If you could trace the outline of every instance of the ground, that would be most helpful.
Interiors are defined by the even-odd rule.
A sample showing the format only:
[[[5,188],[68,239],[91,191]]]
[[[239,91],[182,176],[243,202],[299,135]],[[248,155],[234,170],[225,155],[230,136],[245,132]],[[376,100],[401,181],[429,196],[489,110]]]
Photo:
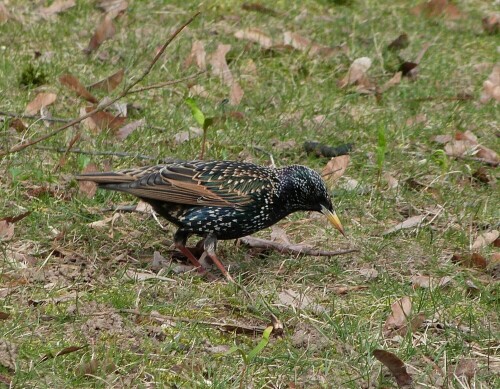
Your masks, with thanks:
[[[499,102],[484,97],[484,84],[498,59],[498,30],[485,31],[481,19],[493,15],[497,5],[489,1],[457,1],[443,8],[416,8],[416,1],[379,2],[367,0],[246,3],[228,1],[207,1],[198,6],[187,2],[133,1],[118,15],[109,16],[116,31],[100,45],[88,46],[104,15],[97,2],[83,2],[53,15],[41,11],[50,1],[5,1],[0,4],[0,227],[0,385],[19,387],[262,387],[285,388],[318,387],[359,388],[397,387],[396,379],[373,355],[375,349],[390,351],[403,361],[416,387],[499,387],[498,247],[489,238],[499,229],[499,202],[494,151],[499,149]],[[306,244],[322,250],[358,249],[355,253],[332,257],[315,257],[259,251],[231,241],[219,243],[218,253],[240,286],[226,282],[215,268],[210,272],[217,280],[203,278],[172,257],[174,227],[146,212],[113,212],[114,207],[137,203],[133,197],[79,186],[72,176],[86,169],[115,169],[159,163],[165,158],[194,159],[200,156],[202,141],[198,124],[185,100],[190,96],[205,116],[217,118],[207,131],[205,159],[236,159],[280,166],[297,163],[322,171],[330,158],[305,151],[303,142],[314,141],[333,147],[352,143],[346,173],[330,184],[336,209],[348,235],[346,240],[319,214],[296,213],[280,222],[278,228],[261,231],[257,237]],[[119,101],[127,104],[127,123],[142,119],[146,122],[127,136],[117,137],[117,126],[83,122],[25,149],[6,154],[14,146],[49,133],[65,123],[38,119],[41,112],[13,121],[39,93],[54,93],[57,99],[46,108],[54,118],[78,118],[83,107],[93,105],[59,81],[62,74],[70,73],[87,86],[124,68],[124,79],[115,91],[90,90],[99,99],[116,96],[142,74],[173,31],[197,12],[201,14],[172,42],[139,87],[179,79],[199,72],[196,60],[186,63],[194,41],[202,41],[208,65],[220,44],[232,45],[226,56],[231,78],[209,65],[206,73],[173,85],[129,94]],[[456,153],[434,139],[438,134],[467,140],[477,135],[476,143],[493,151],[487,158]],[[262,330],[271,323],[272,313],[283,323],[283,335],[274,330],[267,345],[252,358],[247,357],[262,338]],[[349,68],[355,59],[369,57],[372,66],[357,80],[348,80]],[[386,234],[387,230],[416,215],[420,221]],[[387,47],[404,32],[409,41],[391,49]],[[399,82],[397,73],[405,60],[404,74]],[[20,220],[4,219],[28,213]]]

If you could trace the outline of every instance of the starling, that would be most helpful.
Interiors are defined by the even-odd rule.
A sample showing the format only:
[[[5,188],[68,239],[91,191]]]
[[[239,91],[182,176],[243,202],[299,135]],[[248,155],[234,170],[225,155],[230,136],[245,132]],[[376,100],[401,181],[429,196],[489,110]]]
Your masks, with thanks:
[[[96,182],[100,188],[133,194],[151,205],[156,212],[179,228],[174,237],[175,246],[187,257],[194,266],[203,271],[201,264],[185,245],[189,236],[193,234],[204,237],[204,250],[227,279],[232,279],[216,255],[217,240],[237,239],[268,227],[295,211],[317,211],[323,213],[334,227],[344,234],[342,225],[334,210],[331,199],[324,183],[319,174],[306,166],[294,165],[281,168],[271,168],[244,162],[232,161],[192,161],[190,162],[178,162],[112,172],[87,173],[76,176],[76,180]]]

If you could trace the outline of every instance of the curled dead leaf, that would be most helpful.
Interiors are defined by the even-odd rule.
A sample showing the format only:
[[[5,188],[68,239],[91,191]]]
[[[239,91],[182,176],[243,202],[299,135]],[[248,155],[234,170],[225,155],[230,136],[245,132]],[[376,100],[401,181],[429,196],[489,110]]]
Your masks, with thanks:
[[[190,54],[188,56],[184,62],[184,67],[187,68],[194,64],[202,71],[206,70],[206,53],[204,45],[202,41],[197,40],[193,42]]]
[[[407,372],[404,362],[398,357],[394,354],[384,350],[378,349],[373,351],[374,357],[382,363],[388,368],[395,379],[399,388],[402,388],[411,386],[413,381],[411,376]]]
[[[339,81],[338,86],[341,88],[345,88],[345,87],[353,84],[365,87],[369,87],[372,85],[368,79],[367,74],[368,69],[371,67],[372,62],[370,58],[366,57],[362,57],[354,60],[349,69],[348,72],[343,79]]]
[[[493,68],[491,73],[483,84],[483,90],[480,98],[480,102],[484,104],[491,100],[500,101],[500,64],[496,64]]]
[[[233,82],[233,76],[230,70],[226,60],[226,55],[231,49],[231,45],[219,44],[216,50],[210,57],[209,61],[212,67],[212,74],[221,78],[223,83],[226,85],[231,86]]]
[[[113,19],[117,17],[119,15],[125,12],[128,7],[128,2],[124,0],[100,0],[97,5],[98,7],[106,13]]]
[[[412,305],[410,297],[406,296],[391,304],[391,313],[384,324],[383,331],[386,336],[389,336],[393,334],[397,333],[397,331],[406,326],[409,316],[411,315]]]
[[[229,104],[233,106],[239,105],[244,95],[244,92],[239,83],[235,81],[234,80],[231,86],[229,100]]]
[[[108,77],[93,84],[89,86],[89,89],[101,89],[107,92],[111,92],[122,82],[124,74],[124,69],[119,70]]]
[[[447,0],[430,0],[422,3],[416,6],[410,10],[411,13],[417,15],[422,15],[430,18],[439,17],[444,17],[448,19],[453,20],[459,19],[462,17],[462,13],[456,5]]]
[[[72,90],[77,93],[77,95],[94,104],[98,103],[98,101],[80,82],[76,77],[70,74],[65,74],[59,77],[59,81],[64,85],[68,87]]]
[[[413,216],[400,223],[399,223],[392,227],[384,231],[382,234],[384,236],[401,230],[406,229],[412,228],[420,226],[422,222],[426,219],[426,215],[416,215],[418,216]]]
[[[439,278],[434,278],[430,276],[420,275],[412,276],[411,279],[412,285],[415,287],[428,288],[433,289],[439,287],[443,288],[451,282],[453,278],[448,276],[446,276]]]
[[[500,234],[499,230],[493,230],[484,233],[478,236],[475,240],[472,245],[472,250],[477,250],[490,244],[494,242],[499,238]]]
[[[97,133],[102,130],[109,129],[116,131],[124,125],[126,121],[126,117],[117,116],[105,111],[101,111],[95,113],[88,118],[83,121],[87,126],[91,130]],[[96,107],[90,106],[92,107],[86,107],[82,110],[81,114],[85,114],[93,111]]]
[[[3,3],[0,3],[0,24],[2,24],[8,21],[10,18],[11,17],[9,12],[6,7]]]
[[[350,155],[342,155],[340,156],[331,158],[327,165],[323,169],[321,175],[328,185],[333,186],[338,179],[343,176],[346,170],[350,160]]]
[[[25,114],[32,115],[37,114],[42,108],[54,103],[57,97],[56,93],[46,93],[42,92],[37,95],[27,106],[25,110]]]
[[[500,14],[492,14],[483,18],[482,21],[483,28],[487,33],[492,35],[497,34],[500,30]]]
[[[127,124],[119,129],[118,130],[116,134],[116,137],[121,140],[123,140],[126,138],[133,132],[137,129],[145,125],[145,119],[143,118],[138,120],[137,120]]]
[[[116,30],[113,21],[112,17],[109,15],[105,15],[101,22],[97,27],[92,37],[91,38],[87,48],[83,51],[88,54],[89,54],[98,49],[104,41],[112,38],[115,34]]]
[[[48,18],[55,15],[63,12],[75,6],[77,1],[73,0],[55,0],[50,6],[42,8],[39,9],[39,14],[44,18]]]
[[[247,40],[252,42],[257,43],[265,49],[267,49],[273,46],[272,38],[267,35],[259,29],[255,28],[249,28],[247,29],[239,30],[233,35],[238,39]]]

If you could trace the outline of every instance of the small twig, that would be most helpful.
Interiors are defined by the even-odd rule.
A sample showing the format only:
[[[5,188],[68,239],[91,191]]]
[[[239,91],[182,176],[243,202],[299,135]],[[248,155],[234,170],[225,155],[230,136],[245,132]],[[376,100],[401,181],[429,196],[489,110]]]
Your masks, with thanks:
[[[253,248],[264,249],[271,249],[277,251],[281,253],[294,254],[306,255],[313,256],[326,256],[328,257],[342,255],[360,251],[357,249],[351,249],[335,251],[331,251],[319,250],[315,249],[302,245],[298,244],[292,245],[287,245],[281,244],[276,242],[249,236],[247,236],[239,239],[242,243],[249,246]]]
[[[127,95],[133,87],[142,81],[149,73],[169,45],[185,27],[191,23],[199,14],[198,12],[193,16],[189,20],[179,27],[163,45],[149,65],[137,79],[124,88],[124,90],[116,97],[109,100],[105,98],[102,101],[96,108],[88,113],[73,120],[51,132],[38,138],[19,144],[5,151],[0,151],[0,157],[23,150],[28,147],[41,142],[58,134],[90,117],[110,106]]]
[[[168,321],[181,322],[209,326],[217,328],[223,331],[230,332],[242,333],[251,334],[262,334],[267,327],[265,326],[248,326],[243,324],[235,323],[226,323],[220,322],[202,321],[193,319],[164,315],[157,313],[146,313],[138,311],[134,309],[121,309],[117,312],[127,314],[132,314],[149,317],[160,320],[164,321]]]
[[[50,122],[62,122],[66,123],[70,121],[71,119],[58,118],[50,117],[43,117],[39,115],[35,115],[21,114],[12,112],[0,111],[0,115],[9,117],[27,119],[42,120]]]
[[[139,159],[150,160],[158,160],[158,158],[156,157],[146,155],[129,153],[125,152],[101,151],[89,151],[78,149],[70,149],[69,152],[74,153],[87,155],[102,156],[110,156],[127,157],[131,157]],[[68,151],[67,148],[58,148],[46,146],[37,146],[36,149],[52,151],[60,153],[65,153]]]
[[[172,85],[173,85],[187,81],[191,79],[194,79],[203,74],[207,72],[206,70],[175,80],[168,81],[139,88],[129,91],[129,95],[135,93],[141,92],[153,89],[157,89]]]

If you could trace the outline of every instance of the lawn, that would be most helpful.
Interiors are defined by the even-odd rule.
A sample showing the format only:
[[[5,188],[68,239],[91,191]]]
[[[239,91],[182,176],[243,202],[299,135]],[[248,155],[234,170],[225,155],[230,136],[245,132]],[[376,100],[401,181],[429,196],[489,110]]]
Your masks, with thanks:
[[[499,222],[498,155],[500,145],[498,5],[490,1],[434,1],[419,7],[419,1],[319,0],[244,3],[232,0],[195,2],[130,1],[120,9],[102,9],[128,2],[118,1],[2,1],[0,10],[0,387],[67,388],[71,387],[350,388],[404,387],[411,379],[415,388],[495,388],[500,386]],[[295,213],[255,236],[287,245],[300,244],[323,250],[357,250],[340,256],[318,257],[253,248],[236,241],[220,241],[217,252],[237,282],[227,282],[214,266],[209,278],[198,275],[174,252],[174,227],[136,204],[137,198],[80,184],[73,177],[82,171],[113,170],[156,164],[172,159],[193,160],[202,157],[208,160],[242,160],[264,165],[303,164],[326,174],[331,156],[306,150],[306,141],[349,151],[334,161],[347,169],[324,175],[348,238],[342,237],[320,213]],[[132,89],[104,111],[59,131],[63,125],[122,95],[131,84]],[[204,136],[187,98],[211,121]],[[157,61],[153,59],[166,41],[198,11],[199,15],[174,38]],[[262,333],[274,318],[274,327],[269,337]],[[102,87],[91,85],[114,74]]]

